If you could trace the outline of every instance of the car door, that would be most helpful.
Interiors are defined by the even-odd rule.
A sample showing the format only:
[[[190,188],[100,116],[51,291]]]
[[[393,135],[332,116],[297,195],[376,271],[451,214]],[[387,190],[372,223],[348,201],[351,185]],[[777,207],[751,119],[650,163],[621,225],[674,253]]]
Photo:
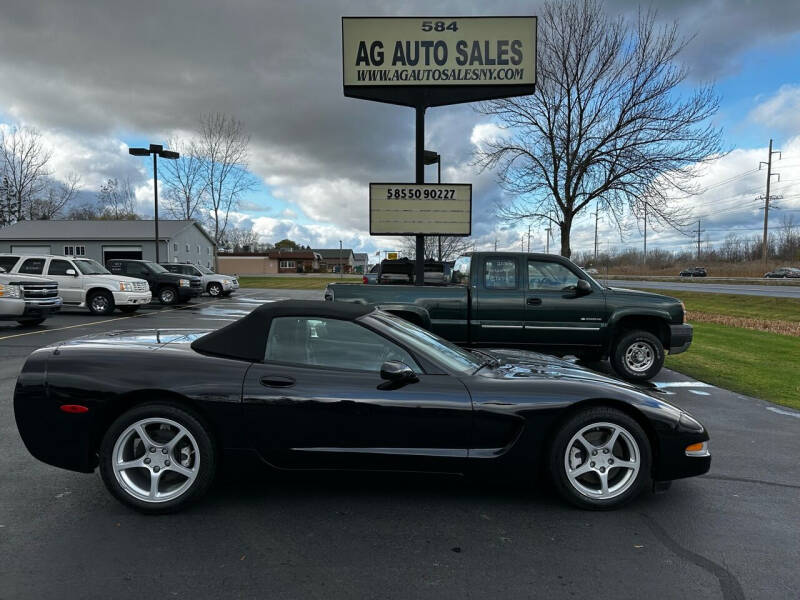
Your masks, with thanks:
[[[59,290],[59,294],[65,304],[73,304],[77,305],[84,301],[84,297],[83,282],[84,280],[76,266],[69,260],[57,258],[50,258],[47,268],[47,277],[58,282]],[[71,270],[74,274],[66,274]]]
[[[253,364],[246,375],[243,392],[244,415],[251,443],[268,463],[286,467],[323,467],[461,470],[470,443],[472,411],[471,402],[465,387],[454,376],[425,374],[409,352],[381,335],[355,322],[324,318],[282,317],[271,321],[264,363]],[[380,366],[387,360],[399,360],[413,369],[420,379],[416,382],[393,388],[379,377]]]
[[[573,271],[561,262],[530,257],[527,261],[527,278],[525,330],[527,338],[532,345],[551,347],[571,346],[580,347],[584,346],[599,347],[602,342],[601,334],[607,320],[607,314],[605,294],[600,287],[586,280],[591,286],[591,292],[584,294],[578,293],[577,286],[578,279],[584,279],[577,270]]]
[[[519,344],[524,342],[524,322],[526,317],[525,292],[522,288],[520,275],[521,267],[519,259],[513,256],[489,256],[484,260],[473,288],[473,294],[475,311],[473,315],[473,340],[483,344]]]

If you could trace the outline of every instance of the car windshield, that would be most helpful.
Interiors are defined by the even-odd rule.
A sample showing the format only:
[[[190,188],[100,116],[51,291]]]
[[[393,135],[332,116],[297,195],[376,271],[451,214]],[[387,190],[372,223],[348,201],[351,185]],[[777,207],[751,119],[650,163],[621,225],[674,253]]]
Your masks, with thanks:
[[[397,316],[381,311],[375,311],[363,317],[364,322],[379,329],[391,329],[391,335],[398,341],[415,352],[431,356],[436,360],[445,364],[449,369],[463,373],[472,373],[481,366],[482,360],[473,354],[448,341]]]
[[[104,267],[92,259],[76,259],[74,262],[81,273],[85,275],[106,274],[110,274],[110,272]]]
[[[214,274],[214,271],[201,265],[194,265],[194,267],[202,273],[207,275],[212,274]]]
[[[143,261],[142,265],[143,264],[147,266],[151,271],[158,273],[164,273],[169,272],[163,267],[159,264],[147,261]]]

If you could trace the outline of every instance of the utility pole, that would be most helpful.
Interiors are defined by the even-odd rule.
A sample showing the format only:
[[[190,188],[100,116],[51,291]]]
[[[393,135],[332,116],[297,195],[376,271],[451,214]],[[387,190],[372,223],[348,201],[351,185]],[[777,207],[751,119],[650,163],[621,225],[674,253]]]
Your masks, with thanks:
[[[595,216],[595,226],[594,249],[594,261],[597,262],[598,248],[598,228],[599,212],[597,207],[594,214]]]
[[[522,234],[521,239],[521,251],[524,252],[525,250],[525,236],[526,235]]]
[[[771,177],[773,174],[771,169],[772,165],[772,158],[773,154],[779,154],[779,161],[781,158],[781,151],[773,151],[772,147],[773,141],[771,138],[769,142],[768,161],[759,163],[759,170],[761,170],[762,165],[767,164],[766,190],[764,212],[763,238],[762,245],[762,260],[764,268],[766,268],[768,253],[768,220],[770,196],[770,189]],[[780,175],[776,173],[774,175]]]
[[[552,219],[550,216],[552,211],[548,211],[548,227],[546,230],[546,253],[549,254],[549,242],[551,234],[552,228]]]
[[[530,249],[531,231],[531,226],[529,223],[527,238],[527,252],[530,253]]]
[[[496,237],[494,243],[494,251],[497,252],[497,245],[498,241]]]
[[[701,243],[701,233],[705,231],[706,230],[701,230],[700,225],[701,227],[701,221],[702,220],[698,219],[697,234],[697,258],[698,262],[700,261]]]
[[[644,245],[643,252],[644,250],[643,259],[643,264],[647,265],[646,264],[647,256],[647,208],[648,204],[645,200],[644,207]]]

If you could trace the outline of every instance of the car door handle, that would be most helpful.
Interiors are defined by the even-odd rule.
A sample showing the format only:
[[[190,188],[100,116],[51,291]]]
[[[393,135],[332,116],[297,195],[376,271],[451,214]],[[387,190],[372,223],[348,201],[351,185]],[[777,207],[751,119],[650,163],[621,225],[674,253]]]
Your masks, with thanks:
[[[273,376],[265,376],[260,379],[261,384],[267,387],[292,387],[295,383],[295,379],[291,377],[279,376]]]
[[[537,297],[529,297],[526,303],[529,305],[541,305],[542,303],[542,299]]]

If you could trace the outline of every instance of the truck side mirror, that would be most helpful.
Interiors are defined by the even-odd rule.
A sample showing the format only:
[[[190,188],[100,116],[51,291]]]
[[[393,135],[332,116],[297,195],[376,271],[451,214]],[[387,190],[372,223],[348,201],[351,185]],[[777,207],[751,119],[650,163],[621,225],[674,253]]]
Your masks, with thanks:
[[[73,269],[67,269],[65,272],[66,275],[70,276],[77,277],[77,272]]]
[[[584,295],[588,294],[592,292],[592,288],[590,284],[586,280],[578,279],[576,286],[576,295]]]

